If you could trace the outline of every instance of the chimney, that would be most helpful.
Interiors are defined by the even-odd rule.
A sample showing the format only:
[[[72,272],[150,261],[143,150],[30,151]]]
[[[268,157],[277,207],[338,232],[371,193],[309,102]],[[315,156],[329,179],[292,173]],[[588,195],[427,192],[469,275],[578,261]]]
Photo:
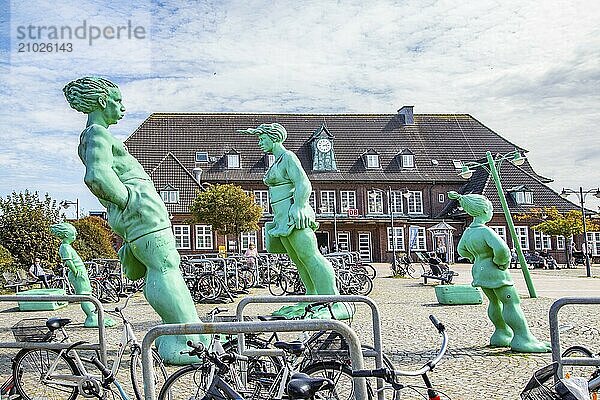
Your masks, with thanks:
[[[195,179],[199,185],[200,183],[201,185],[201,177],[203,172],[202,168],[198,167],[195,167],[192,171]]]
[[[412,125],[414,124],[413,111],[414,106],[402,106],[398,111],[398,117],[401,123],[407,125]]]

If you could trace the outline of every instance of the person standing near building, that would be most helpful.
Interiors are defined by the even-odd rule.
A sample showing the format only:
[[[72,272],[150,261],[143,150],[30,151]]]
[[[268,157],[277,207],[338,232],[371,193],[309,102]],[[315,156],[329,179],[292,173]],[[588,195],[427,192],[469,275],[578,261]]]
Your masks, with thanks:
[[[258,254],[255,243],[250,243],[248,249],[245,251],[244,256],[246,258],[246,262],[248,266],[253,268],[256,264],[257,256],[258,258]]]
[[[28,272],[31,277],[41,282],[47,290],[49,288],[48,279],[50,279],[54,276],[52,274],[48,274],[44,269],[41,264],[41,259],[38,257],[36,257],[33,264],[30,267]]]

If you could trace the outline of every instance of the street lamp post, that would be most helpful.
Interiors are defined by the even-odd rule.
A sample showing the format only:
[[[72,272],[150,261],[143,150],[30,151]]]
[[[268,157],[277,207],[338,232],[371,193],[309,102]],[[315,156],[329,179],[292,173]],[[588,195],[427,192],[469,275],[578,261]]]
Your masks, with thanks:
[[[339,251],[338,246],[337,239],[338,235],[337,232],[337,219],[335,205],[334,203],[333,217],[334,227],[334,238],[333,242],[334,246],[336,252]],[[324,214],[329,214],[328,207],[322,206],[319,210]]]
[[[578,191],[571,189],[563,188],[561,193],[561,197],[567,198],[569,194],[576,194],[579,200],[581,209],[583,226],[583,233],[585,249],[586,269],[586,276],[591,278],[591,266],[589,256],[589,245],[587,239],[586,216],[584,204],[585,204],[585,198],[587,194],[594,193],[594,197],[600,198],[600,188],[590,189],[585,191],[580,186]]]
[[[78,197],[75,202],[70,201],[66,200],[61,201],[59,204],[62,208],[67,209],[68,209],[70,205],[75,205],[76,207],[76,218],[74,219],[79,219],[79,202]]]
[[[394,211],[392,205],[392,190],[390,185],[386,192],[388,207],[390,214],[390,220],[392,235],[392,253],[393,257],[392,262],[392,268],[395,270],[397,260],[396,243],[396,236],[394,215]],[[383,193],[385,191],[376,187],[371,190]],[[410,242],[409,244],[409,248],[408,253],[410,257]],[[408,193],[403,194],[406,196]]]
[[[459,174],[462,178],[469,179],[474,172],[472,168],[482,167],[489,171],[494,181],[506,220],[513,242],[529,293],[531,298],[536,298],[537,296],[519,240],[517,239],[515,227],[511,216],[500,180],[498,169],[503,161],[508,160],[516,166],[522,165],[525,159],[519,151],[515,150],[514,151],[493,157],[490,151],[486,151],[486,162],[479,163],[475,162],[468,162],[464,164]]]

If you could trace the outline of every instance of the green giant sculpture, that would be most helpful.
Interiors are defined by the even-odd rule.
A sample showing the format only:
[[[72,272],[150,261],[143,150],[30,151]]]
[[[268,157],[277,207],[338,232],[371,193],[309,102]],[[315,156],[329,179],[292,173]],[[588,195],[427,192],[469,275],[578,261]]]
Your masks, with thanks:
[[[475,194],[461,195],[452,191],[448,193],[448,198],[457,200],[464,211],[473,217],[473,221],[463,234],[458,245],[458,253],[473,262],[472,270],[473,286],[481,287],[489,301],[488,316],[494,325],[495,331],[490,340],[490,346],[510,346],[512,350],[520,352],[547,352],[552,349],[548,342],[539,341],[530,331],[524,314],[520,306],[520,299],[508,270],[511,257],[508,246],[500,236],[485,224],[492,219],[493,207],[490,201],[484,196]]]
[[[338,295],[333,267],[319,252],[314,232],[318,227],[315,217],[315,213],[308,201],[312,190],[310,182],[297,157],[293,152],[286,149],[283,144],[287,137],[287,132],[283,126],[277,123],[263,124],[254,129],[241,130],[237,132],[258,136],[258,145],[261,150],[274,156],[275,160],[264,176],[263,181],[269,188],[269,199],[273,212],[273,221],[265,224],[265,238],[267,250],[271,253],[286,253],[297,267],[301,279],[306,289],[306,295]],[[282,315],[289,318],[303,315],[305,304],[300,303],[292,306],[286,306],[275,312],[276,315]],[[349,319],[353,313],[353,307],[344,303],[336,303],[332,308],[336,319]],[[323,310],[313,317],[329,318],[329,311]]]
[[[64,223],[55,224],[50,227],[51,232],[61,240],[61,244],[59,250],[59,254],[64,264],[69,270],[68,275],[68,279],[75,289],[76,294],[87,295],[92,294],[92,291],[86,267],[78,254],[71,245],[76,239],[77,232],[75,227],[69,223],[63,222]],[[87,317],[84,323],[84,327],[98,327],[98,320],[95,305],[89,302],[82,302],[81,307]],[[104,326],[115,326],[115,321],[108,317],[104,317]]]
[[[200,322],[192,298],[179,270],[180,257],[177,251],[168,213],[165,205],[153,186],[151,179],[137,160],[129,154],[123,143],[112,135],[107,128],[116,123],[123,117],[125,109],[122,103],[121,93],[117,85],[105,79],[96,77],[85,77],[71,82],[64,87],[63,92],[71,107],[88,115],[87,124],[80,136],[78,154],[85,167],[85,183],[91,191],[107,209],[108,221],[112,229],[123,238],[124,243],[118,253],[127,278],[134,280],[145,278],[144,296],[165,324]],[[179,352],[187,348],[186,341],[191,340],[207,342],[207,337],[198,335],[164,336],[157,340],[158,352],[167,363],[184,364],[193,362],[192,358]]]

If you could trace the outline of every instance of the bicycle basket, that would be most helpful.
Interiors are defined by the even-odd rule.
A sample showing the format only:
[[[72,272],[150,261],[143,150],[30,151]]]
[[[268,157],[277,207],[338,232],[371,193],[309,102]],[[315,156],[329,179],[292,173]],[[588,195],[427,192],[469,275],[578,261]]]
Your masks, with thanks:
[[[531,378],[520,395],[522,400],[558,400],[562,398],[554,391],[554,386],[553,377],[556,377],[558,364],[554,362],[534,372],[533,376]]]
[[[339,333],[332,331],[319,331],[312,335],[306,342],[306,346],[309,350],[310,358],[322,360],[326,359],[345,360],[349,359],[349,348],[347,343],[343,337]]]
[[[52,339],[53,335],[46,326],[46,318],[32,318],[30,319],[24,319],[16,323],[11,329],[16,341],[19,342],[47,342]]]

